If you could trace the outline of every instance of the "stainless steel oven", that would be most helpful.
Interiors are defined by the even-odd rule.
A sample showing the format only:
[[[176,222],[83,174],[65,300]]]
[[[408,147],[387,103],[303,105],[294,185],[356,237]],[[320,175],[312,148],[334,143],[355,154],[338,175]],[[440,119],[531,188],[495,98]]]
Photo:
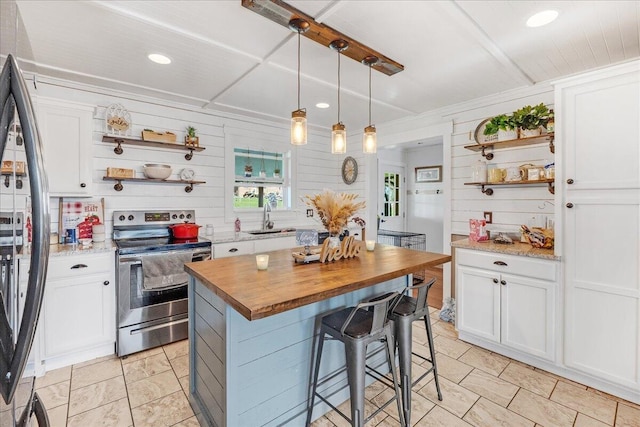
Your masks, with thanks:
[[[211,241],[199,238],[181,240],[173,239],[168,225],[195,220],[194,211],[147,211],[123,212],[119,211],[114,213],[114,240],[118,246],[117,257],[117,291],[118,317],[117,353],[120,357],[136,352],[186,338],[188,333],[187,296],[188,276],[183,269],[184,263],[203,261],[211,259]]]

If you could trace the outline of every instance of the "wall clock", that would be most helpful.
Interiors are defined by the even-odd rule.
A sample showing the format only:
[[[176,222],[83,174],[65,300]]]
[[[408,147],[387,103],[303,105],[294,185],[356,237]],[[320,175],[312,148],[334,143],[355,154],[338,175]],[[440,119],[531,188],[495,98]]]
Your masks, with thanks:
[[[345,183],[349,185],[355,182],[357,178],[358,172],[358,166],[356,161],[353,157],[349,156],[344,159],[342,166],[342,178]]]

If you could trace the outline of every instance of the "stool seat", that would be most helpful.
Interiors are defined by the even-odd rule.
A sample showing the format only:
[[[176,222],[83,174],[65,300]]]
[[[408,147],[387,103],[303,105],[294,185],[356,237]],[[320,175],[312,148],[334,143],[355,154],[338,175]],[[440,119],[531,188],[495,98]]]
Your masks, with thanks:
[[[392,324],[389,320],[390,303],[399,297],[399,293],[395,292],[377,298],[376,301],[362,302],[356,306],[343,309],[323,316],[320,322],[320,330],[317,336],[315,360],[310,382],[306,425],[310,426],[316,396],[336,411],[355,427],[363,427],[366,422],[386,407],[393,399],[375,411],[369,418],[365,418],[364,398],[365,386],[365,376],[368,374],[382,381],[389,381],[381,374],[366,365],[368,345],[375,342],[383,342],[388,366],[392,375],[393,385],[386,383],[394,389],[397,408],[402,426],[406,426],[403,414],[399,381],[396,374],[394,360],[394,340]],[[327,335],[331,339],[343,342],[345,350],[347,380],[350,392],[351,410],[351,419],[342,413],[328,398],[317,392],[318,385],[335,379],[337,374],[333,373],[321,381],[318,381],[323,347]]]
[[[363,309],[359,309],[355,313],[351,322],[345,327],[344,334],[354,338],[361,338],[369,334],[371,330],[371,326],[373,322],[373,313],[370,312]],[[353,311],[353,307],[349,307],[323,317],[322,321],[323,325],[333,329],[339,331]]]
[[[403,295],[400,300],[392,311],[391,315],[400,316],[411,316],[416,313],[416,309],[417,301],[416,299],[406,295]]]

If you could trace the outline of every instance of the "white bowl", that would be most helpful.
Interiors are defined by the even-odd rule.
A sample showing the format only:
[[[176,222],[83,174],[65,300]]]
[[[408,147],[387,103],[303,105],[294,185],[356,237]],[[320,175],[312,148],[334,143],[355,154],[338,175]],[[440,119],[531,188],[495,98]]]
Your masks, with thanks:
[[[144,174],[147,178],[154,179],[164,179],[168,178],[171,174],[172,170],[171,166],[167,165],[157,164],[145,164],[143,170]]]

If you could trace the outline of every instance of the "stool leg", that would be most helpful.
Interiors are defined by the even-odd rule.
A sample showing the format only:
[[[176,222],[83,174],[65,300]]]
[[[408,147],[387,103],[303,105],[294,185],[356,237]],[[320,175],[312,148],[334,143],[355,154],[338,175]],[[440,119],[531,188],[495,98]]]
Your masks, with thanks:
[[[402,397],[404,412],[404,417],[407,425],[410,425],[411,411],[411,395],[412,389],[411,366],[412,360],[411,356],[412,352],[412,323],[409,317],[399,316],[395,321],[396,338],[398,345],[399,358],[400,380],[402,391]]]
[[[396,398],[397,407],[401,426],[408,426],[409,422],[407,416],[407,412],[406,410],[403,412],[401,401],[401,396],[398,378],[397,379],[395,368],[395,359],[394,355],[395,346],[393,343],[393,338],[391,333],[388,330],[386,334],[386,340],[387,358],[392,375]],[[409,380],[408,384],[409,392],[410,392],[411,383]],[[403,387],[403,400],[404,398],[404,385]]]
[[[432,363],[433,369],[434,379],[436,387],[438,398],[442,402],[442,396],[439,383],[435,353],[434,345],[433,340],[433,336],[431,324],[428,313],[424,317],[424,321],[427,332],[427,337],[430,350],[430,355]]]
[[[325,334],[322,329],[317,336],[317,349],[315,353],[315,364],[311,380],[310,389],[310,394],[308,398],[308,404],[306,424],[304,424],[308,427],[310,426],[315,398],[318,378],[323,347]]]
[[[346,360],[348,379],[350,389],[351,409],[351,421],[353,427],[363,427],[365,418],[364,409],[365,372],[366,356],[366,346],[361,342],[357,342],[348,340],[345,342]]]

